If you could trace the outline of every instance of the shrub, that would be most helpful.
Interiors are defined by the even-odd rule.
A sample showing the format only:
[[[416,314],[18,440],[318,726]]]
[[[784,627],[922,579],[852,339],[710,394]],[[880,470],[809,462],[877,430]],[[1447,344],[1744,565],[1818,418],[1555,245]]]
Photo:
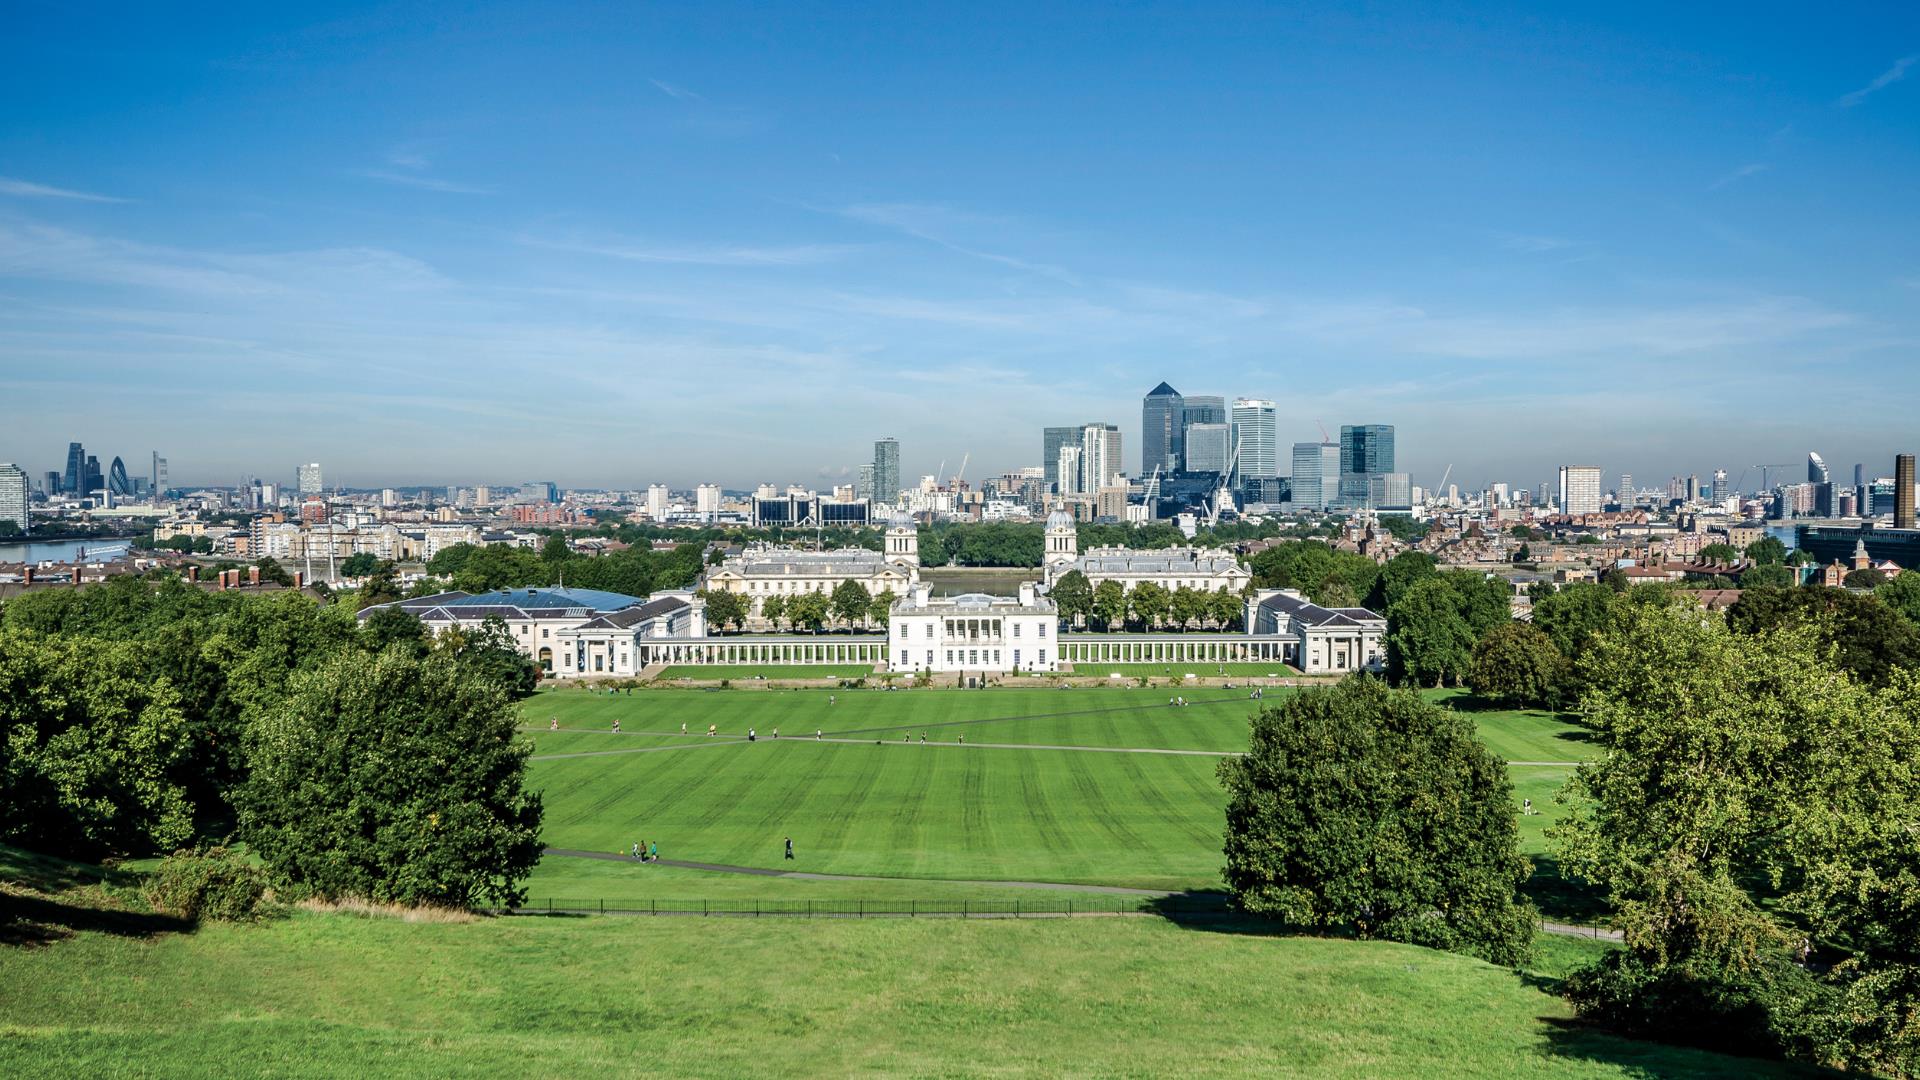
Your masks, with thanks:
[[[238,853],[221,846],[201,851],[181,850],[165,858],[144,889],[147,901],[157,908],[193,920],[246,921],[260,917],[267,885],[265,873]]]

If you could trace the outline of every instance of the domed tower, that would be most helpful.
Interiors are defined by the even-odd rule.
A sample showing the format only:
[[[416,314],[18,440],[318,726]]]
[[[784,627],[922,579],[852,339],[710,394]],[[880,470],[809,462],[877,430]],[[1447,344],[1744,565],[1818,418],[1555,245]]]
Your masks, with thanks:
[[[919,566],[917,529],[909,519],[896,519],[886,527],[884,534],[885,561],[913,566]]]
[[[1073,517],[1064,508],[1057,508],[1048,515],[1045,528],[1044,565],[1049,569],[1074,562],[1077,557],[1077,530]]]

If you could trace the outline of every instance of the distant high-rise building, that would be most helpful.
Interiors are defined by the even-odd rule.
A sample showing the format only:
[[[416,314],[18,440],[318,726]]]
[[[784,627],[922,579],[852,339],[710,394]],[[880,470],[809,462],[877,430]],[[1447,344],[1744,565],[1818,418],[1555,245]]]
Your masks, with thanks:
[[[97,455],[86,455],[82,480],[81,494],[89,496],[95,492],[104,490],[105,485]]]
[[[1831,481],[1831,476],[1828,468],[1821,456],[1816,452],[1809,452],[1807,467],[1807,483],[1827,483]]]
[[[1701,496],[1701,487],[1699,478],[1696,474],[1692,474],[1686,479],[1685,497],[1688,502],[1697,502]]]
[[[317,462],[297,466],[297,494],[302,498],[319,495],[323,492],[323,482],[321,465]]]
[[[1710,493],[1712,501],[1716,504],[1722,503],[1727,499],[1729,492],[1728,473],[1723,469],[1716,469],[1712,476]]]
[[[1164,380],[1144,397],[1142,408],[1142,457],[1140,475],[1147,478],[1158,468],[1165,474],[1179,469],[1182,461],[1185,420],[1184,398]]]
[[[61,475],[59,471],[49,470],[44,475],[42,482],[44,494],[50,498],[58,494],[61,490]]]
[[[1291,488],[1293,505],[1298,509],[1324,510],[1328,508],[1330,499],[1336,496],[1340,472],[1341,448],[1338,443],[1303,442],[1293,444]]]
[[[873,450],[872,503],[877,506],[892,506],[898,502],[901,490],[899,460],[900,449],[898,440],[890,437],[875,441]]]
[[[1277,429],[1275,402],[1263,399],[1235,398],[1231,407],[1229,456],[1237,461],[1234,471],[1235,485],[1243,485],[1245,481],[1270,479],[1278,476]]]
[[[1559,468],[1559,505],[1562,513],[1573,515],[1596,514],[1602,510],[1601,471],[1598,466],[1566,465]]]
[[[1078,491],[1083,494],[1096,495],[1101,487],[1111,486],[1113,479],[1124,472],[1124,466],[1121,433],[1117,426],[1105,423],[1089,423],[1082,428],[1081,474]]]
[[[1620,497],[1623,507],[1631,507],[1635,500],[1635,492],[1632,474],[1623,472],[1620,479]]]
[[[1222,473],[1226,471],[1229,453],[1230,425],[1223,423],[1199,423],[1186,426],[1184,440],[1184,468],[1186,472]]]
[[[1072,496],[1081,494],[1082,457],[1083,451],[1081,446],[1076,444],[1062,444],[1057,450],[1055,466],[1056,490],[1061,496]]]
[[[62,488],[65,492],[83,496],[87,493],[85,489],[87,457],[81,442],[71,442],[69,446]]]
[[[29,508],[29,485],[26,471],[13,463],[0,464],[0,522],[11,522],[22,533],[28,532],[30,524]]]
[[[1371,508],[1399,510],[1412,508],[1412,487],[1409,474],[1402,472],[1368,474],[1369,487],[1368,504]]]
[[[708,515],[717,514],[721,508],[721,490],[719,486],[714,484],[700,484],[696,490],[696,511],[701,514]]]
[[[855,491],[857,498],[865,498],[871,500],[874,494],[874,465],[870,462],[859,465],[856,470]]]
[[[647,489],[646,502],[647,512],[650,519],[656,522],[665,521],[668,511],[670,491],[665,485],[654,484]]]
[[[1081,428],[1077,426],[1050,426],[1043,429],[1043,442],[1042,465],[1045,481],[1049,489],[1064,494],[1068,493],[1059,472],[1060,450],[1067,445],[1078,446],[1081,440]]]
[[[1372,488],[1369,477],[1393,472],[1395,468],[1395,428],[1391,425],[1342,425],[1340,437],[1341,460],[1339,486],[1339,501],[1345,505],[1359,507],[1368,505]]]
[[[115,498],[131,498],[134,491],[122,459],[117,456],[112,460],[106,482],[106,491]]]
[[[1915,454],[1900,454],[1896,456],[1894,502],[1894,524],[1896,528],[1911,529],[1916,528],[1915,499]]]

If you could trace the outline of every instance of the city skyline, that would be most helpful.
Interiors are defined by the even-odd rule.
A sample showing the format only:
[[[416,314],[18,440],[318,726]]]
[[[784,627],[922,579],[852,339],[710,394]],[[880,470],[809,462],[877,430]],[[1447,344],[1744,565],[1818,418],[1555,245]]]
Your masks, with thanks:
[[[876,437],[899,435],[903,481],[969,457],[974,476],[1034,465],[1032,433],[1049,424],[1103,420],[1139,449],[1139,397],[1152,386],[1275,401],[1275,452],[1349,422],[1393,423],[1411,482],[1544,483],[1565,460],[1650,478],[1793,459],[1816,447],[1835,463],[1882,462],[1911,442],[1910,398],[1880,391],[1920,342],[1920,227],[1911,211],[1920,19],[1903,10],[1776,17],[1729,38],[1719,13],[1619,10],[1553,19],[1490,8],[1476,18],[1216,12],[1205,19],[1105,12],[1103,49],[1080,48],[1068,14],[1015,9],[996,16],[1016,46],[909,11],[848,17],[755,11],[773,44],[743,44],[736,10],[667,16],[528,5],[479,7],[457,21],[368,10],[323,22],[273,10],[211,15],[28,8],[5,43],[11,107],[0,121],[0,388],[35,405],[12,416],[0,452],[38,478],[75,437],[132,461],[161,446],[176,484],[224,484],[317,458],[345,485],[464,483],[548,473],[567,485],[853,483]]]

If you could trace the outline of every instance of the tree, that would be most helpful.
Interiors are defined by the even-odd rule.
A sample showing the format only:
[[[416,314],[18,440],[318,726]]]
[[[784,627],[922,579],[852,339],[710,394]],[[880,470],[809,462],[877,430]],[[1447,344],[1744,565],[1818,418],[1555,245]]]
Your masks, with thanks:
[[[1531,561],[1532,556],[1530,545],[1523,543],[1517,550],[1513,558],[1514,563],[1527,563]]]
[[[565,537],[558,534],[549,536],[544,542],[540,550],[540,560],[549,563],[565,563],[574,557]]]
[[[1523,524],[1515,524],[1508,530],[1510,535],[1514,538],[1524,540],[1530,539],[1533,531],[1529,525]]]
[[[293,577],[272,557],[264,557],[256,561],[254,565],[260,572],[261,582],[276,584],[290,588],[293,584]]]
[[[398,570],[392,561],[382,560],[367,574],[354,599],[356,610],[362,610],[370,606],[389,603],[402,599],[402,593],[396,575]]]
[[[1182,630],[1189,629],[1194,623],[1204,619],[1209,608],[1208,594],[1188,586],[1182,585],[1174,590],[1171,596],[1169,609],[1173,625]]]
[[[397,646],[408,655],[418,658],[425,655],[429,646],[428,631],[420,619],[398,607],[386,607],[378,610],[362,621],[361,628],[371,651],[380,652]]]
[[[362,578],[374,572],[380,564],[381,560],[371,552],[355,552],[340,563],[339,571],[342,576],[350,578]]]
[[[745,624],[747,616],[747,606],[741,595],[724,589],[709,589],[698,592],[706,606],[706,619],[710,627],[727,628],[738,628]]]
[[[1373,588],[1366,596],[1366,605],[1376,611],[1385,612],[1400,599],[1411,585],[1437,573],[1437,562],[1433,556],[1424,552],[1409,551],[1398,554],[1382,566]]]
[[[1739,560],[1740,554],[1739,550],[1727,543],[1712,543],[1701,548],[1697,554],[1698,561],[1705,563],[1711,563],[1730,564]]]
[[[515,698],[527,696],[536,690],[542,674],[540,666],[518,648],[505,622],[499,616],[489,615],[478,629],[469,631],[454,626],[433,641],[437,649],[451,656],[466,670],[479,675]]]
[[[1547,634],[1529,623],[1512,622],[1493,628],[1476,644],[1467,682],[1475,693],[1498,703],[1526,707],[1539,707],[1547,705],[1565,677],[1566,661]]]
[[[1903,572],[1894,576],[1876,589],[1875,594],[1878,600],[1916,625],[1920,627],[1920,570]]]
[[[1093,591],[1092,608],[1103,629],[1110,631],[1124,622],[1128,606],[1125,586],[1115,579],[1107,579],[1100,582]]]
[[[1820,640],[1833,651],[1838,666],[1874,686],[1887,686],[1897,668],[1920,669],[1920,630],[1871,595],[1856,594],[1845,589],[1811,586],[1791,589],[1749,588],[1727,611],[1726,624],[1738,634],[1756,635],[1800,623],[1814,624]]]
[[[787,597],[781,593],[763,598],[761,605],[762,615],[777,631],[783,621],[788,618],[788,604]]]
[[[868,607],[868,618],[871,624],[877,627],[884,628],[890,624],[891,608],[897,599],[890,589],[871,596]]]
[[[1816,623],[1794,622],[1748,634],[1686,607],[1633,604],[1621,610],[1618,628],[1601,635],[1589,656],[1590,684],[1582,705],[1606,752],[1577,769],[1566,791],[1569,815],[1548,832],[1565,872],[1605,889],[1626,947],[1568,979],[1568,994],[1588,1017],[1635,1034],[1755,1052],[1766,1051],[1907,1076],[1920,1066],[1920,1035],[1910,1023],[1920,1000],[1920,856],[1911,831],[1920,803],[1910,764],[1920,752],[1920,679],[1902,670],[1880,691],[1832,669]]]
[[[832,606],[827,594],[816,592],[806,592],[789,597],[787,603],[787,616],[796,628],[803,627],[813,632],[819,632],[830,616]]]
[[[1153,581],[1141,581],[1129,590],[1127,596],[1128,605],[1138,622],[1148,630],[1154,629],[1167,619],[1171,608],[1171,596],[1164,587]]]
[[[829,604],[832,614],[842,620],[850,627],[867,616],[872,598],[866,587],[851,579],[847,579],[837,584],[832,592]]]
[[[1093,589],[1084,573],[1077,569],[1064,573],[1052,586],[1048,594],[1057,606],[1059,617],[1071,626],[1084,621],[1093,610]]]
[[[1617,594],[1605,586],[1588,582],[1572,582],[1546,596],[1536,598],[1532,608],[1532,624],[1547,634],[1558,651],[1571,661],[1578,661],[1595,635],[1612,624]]]
[[[1530,868],[1518,852],[1517,826],[1505,766],[1475,738],[1470,720],[1367,677],[1352,677],[1331,688],[1308,688],[1254,715],[1249,752],[1218,769],[1228,792],[1225,878],[1238,908],[1318,931],[1385,938],[1476,955],[1499,964],[1518,964],[1529,954],[1535,913],[1516,895]]]
[[[1876,590],[1888,580],[1884,572],[1873,568],[1854,569],[1846,574],[1842,582],[1844,587],[1853,589]]]
[[[1389,677],[1398,685],[1437,686],[1462,681],[1470,668],[1475,637],[1462,611],[1462,602],[1451,581],[1438,575],[1411,585],[1399,602],[1388,611],[1387,650]]]
[[[284,892],[334,899],[353,897],[403,905],[512,906],[525,901],[522,883],[540,857],[541,800],[523,785],[531,743],[516,741],[517,714],[502,687],[443,652],[418,660],[390,651],[371,659],[342,656],[296,678],[289,699],[256,724],[248,736],[252,773],[240,793],[240,831]]]
[[[191,762],[193,728],[170,679],[149,676],[144,648],[134,643],[72,637],[45,638],[8,628],[0,636],[0,837],[47,853],[83,856],[172,850],[191,838],[196,812],[181,770]]]
[[[1209,599],[1210,616],[1217,626],[1223,629],[1227,629],[1244,620],[1245,608],[1242,598],[1231,593],[1226,587],[1222,585]]]
[[[1759,565],[1783,565],[1787,556],[1787,550],[1782,540],[1767,534],[1745,546],[1745,554],[1748,559]]]
[[[1742,572],[1739,578],[1739,584],[1742,589],[1770,588],[1783,589],[1792,587],[1797,584],[1797,578],[1793,571],[1781,563],[1760,563]]]
[[[1504,579],[1487,574],[1467,571],[1454,571],[1443,575],[1459,598],[1461,614],[1466,621],[1470,632],[1476,640],[1490,630],[1511,620],[1511,587]]]
[[[1617,594],[1625,593],[1630,586],[1630,581],[1619,567],[1610,567],[1602,574],[1599,582]]]

